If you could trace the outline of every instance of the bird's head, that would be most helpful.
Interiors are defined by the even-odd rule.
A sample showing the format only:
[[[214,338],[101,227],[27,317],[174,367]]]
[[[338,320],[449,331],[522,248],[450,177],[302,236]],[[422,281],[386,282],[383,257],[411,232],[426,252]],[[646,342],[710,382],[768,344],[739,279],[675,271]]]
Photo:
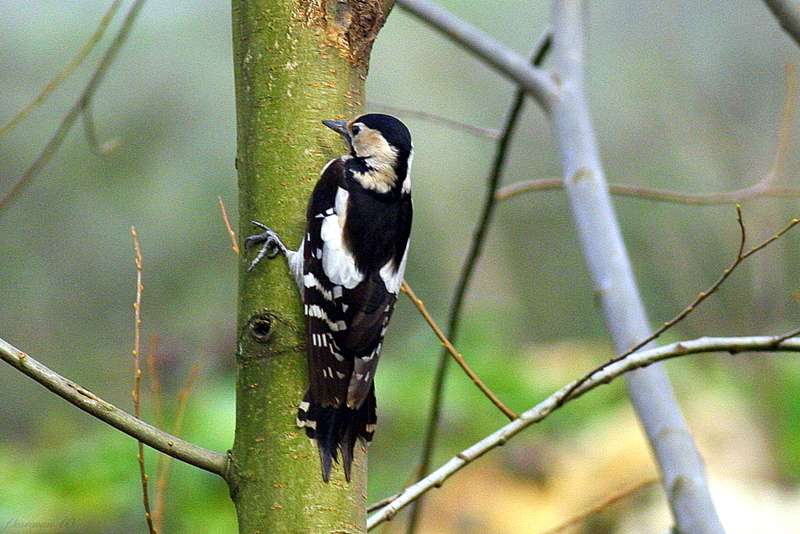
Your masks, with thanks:
[[[355,177],[366,188],[385,194],[398,187],[404,192],[410,192],[410,169],[413,156],[413,147],[409,130],[398,118],[384,114],[366,114],[355,118],[348,122],[325,120],[323,124],[340,134],[348,144],[350,157],[363,164],[363,172],[354,172]]]

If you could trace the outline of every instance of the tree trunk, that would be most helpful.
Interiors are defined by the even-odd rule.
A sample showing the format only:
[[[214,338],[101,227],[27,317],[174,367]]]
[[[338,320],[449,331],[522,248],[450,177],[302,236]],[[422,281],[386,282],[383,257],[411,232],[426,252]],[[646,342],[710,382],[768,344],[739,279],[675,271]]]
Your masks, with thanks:
[[[346,150],[340,139],[320,123],[324,119],[348,119],[363,112],[364,86],[372,44],[392,5],[392,1],[233,0],[233,40],[237,114],[240,236],[256,233],[251,220],[262,222],[276,230],[291,249],[301,243],[307,199],[325,162]],[[241,261],[237,357],[237,418],[229,482],[242,533],[365,533],[366,453],[357,446],[351,484],[345,482],[341,469],[334,469],[330,484],[322,482],[317,448],[295,424],[296,409],[307,385],[304,326],[298,291],[282,258],[263,262],[251,273],[245,272],[248,260]]]

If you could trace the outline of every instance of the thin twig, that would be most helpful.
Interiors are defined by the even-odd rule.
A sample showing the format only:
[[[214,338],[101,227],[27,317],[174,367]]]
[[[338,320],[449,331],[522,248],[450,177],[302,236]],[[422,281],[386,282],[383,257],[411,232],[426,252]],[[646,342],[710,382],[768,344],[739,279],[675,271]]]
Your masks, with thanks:
[[[496,206],[495,194],[505,167],[511,140],[525,101],[525,91],[518,89],[509,108],[499,141],[490,173],[487,179],[486,191],[482,210],[475,229],[469,251],[463,264],[458,282],[452,298],[446,336],[451,342],[456,342],[465,296],[473,276],[478,259],[481,254],[490,223]],[[433,391],[420,462],[418,469],[418,477],[422,477],[428,472],[436,440],[441,410],[444,400],[444,383],[447,373],[447,365],[449,361],[449,353],[446,349],[441,351],[433,384]],[[545,29],[534,48],[530,61],[536,66],[540,66],[550,47],[551,42],[549,29]],[[420,500],[412,509],[408,524],[408,534],[413,534],[416,528],[422,502]]]
[[[556,527],[546,530],[538,534],[557,534],[577,524],[586,520],[586,519],[603,511],[610,506],[623,499],[659,481],[659,477],[651,477],[631,486],[618,491],[596,504],[569,518]]]
[[[84,89],[48,142],[34,161],[0,201],[0,213],[9,206],[11,201],[19,195],[30,182],[50,161],[61,145],[75,121],[82,113],[86,106],[90,102],[121,47],[130,33],[134,22],[143,5],[144,0],[136,0],[131,7],[117,33]]]
[[[800,328],[797,328],[783,335],[779,336],[776,340],[776,344],[779,344],[786,340],[797,336],[800,335]]]
[[[549,109],[559,89],[551,75],[543,70],[532,66],[522,57],[512,50],[498,42],[487,34],[439,6],[427,0],[397,0],[396,5],[442,33],[448,38],[511,80],[533,97],[545,110]]]
[[[48,82],[42,90],[32,102],[16,114],[7,124],[0,128],[0,139],[17,125],[29,114],[45,101],[48,96],[66,79],[79,67],[101,39],[104,33],[117,11],[121,4],[121,0],[115,0],[101,19],[99,24],[95,31],[70,62],[52,79]]]
[[[730,192],[703,194],[691,194],[668,191],[636,186],[608,184],[611,195],[691,205],[715,205],[737,203],[750,199],[768,197],[776,197],[791,198],[800,196],[800,188],[778,187],[774,185],[783,173],[794,123],[795,102],[797,91],[797,78],[795,68],[789,64],[786,69],[786,87],[777,144],[772,169],[760,180],[751,186]],[[563,189],[565,183],[559,179],[542,179],[511,184],[495,192],[495,201],[502,201],[529,192]]]
[[[63,377],[4,340],[0,337],[0,358],[51,391],[84,411],[126,434],[167,455],[225,478],[227,476],[228,458],[224,455],[203,448],[188,442],[152,426],[100,398],[85,388]]]
[[[484,138],[497,139],[501,138],[501,133],[495,130],[475,126],[448,118],[434,113],[412,109],[389,105],[384,103],[372,104],[369,107],[410,117],[414,117],[428,122],[441,124],[449,127],[455,130],[461,131]]]
[[[496,395],[489,389],[469,366],[461,354],[455,348],[450,341],[441,330],[428,312],[423,302],[416,295],[405,280],[401,287],[402,291],[406,293],[414,304],[440,341],[447,352],[461,367],[474,383],[494,405],[504,413],[508,418],[512,420],[518,417],[514,412],[504,405]]]
[[[158,374],[158,370],[156,362],[159,340],[158,336],[152,335],[148,345],[147,363],[151,395],[153,400],[156,426],[162,429],[165,425],[165,420],[163,410],[161,383]],[[166,461],[172,457],[165,455],[158,455],[156,465],[156,484],[155,507],[153,514],[153,521],[157,531],[161,531],[163,526],[164,498],[164,488],[166,484],[166,479],[161,475],[164,472]]]
[[[776,336],[754,336],[733,338],[703,338],[675,343],[634,353],[624,359],[603,368],[579,385],[575,382],[564,387],[495,432],[456,455],[439,468],[405,490],[368,519],[367,526],[369,530],[381,523],[394,517],[397,512],[417,499],[432,488],[441,486],[447,479],[468,464],[495,448],[505,444],[524,429],[543,420],[566,403],[576,399],[601,385],[607,384],[626,373],[668,359],[695,354],[714,352],[726,352],[733,355],[745,352],[800,352],[800,338],[792,338],[776,344]]]
[[[800,197],[800,188],[765,186],[760,182],[752,186],[731,192],[703,194],[695,194],[681,193],[636,186],[613,184],[608,185],[609,193],[618,196],[691,205],[717,205],[737,203],[750,199],[761,198],[791,198]],[[564,189],[564,182],[559,179],[544,179],[539,180],[520,182],[507,186],[497,191],[494,199],[501,201],[509,199],[524,193],[560,189]]]
[[[157,360],[160,338],[156,335],[151,335],[148,345],[148,352],[146,361],[148,369],[148,374],[150,381],[150,389],[153,399],[155,419],[156,426],[162,429],[165,425],[165,421],[163,409],[161,383],[158,375]]]
[[[790,0],[764,0],[767,5],[774,15],[783,29],[794,39],[796,43],[800,45],[800,14],[794,1]]]
[[[93,152],[98,155],[104,155],[112,152],[118,147],[121,142],[119,138],[114,138],[101,144],[98,137],[91,109],[91,101],[87,102],[82,111],[84,129],[87,143]]]
[[[134,416],[141,419],[140,400],[140,389],[142,373],[140,365],[141,314],[141,307],[142,293],[144,288],[142,283],[143,269],[143,259],[136,229],[132,225],[131,232],[134,242],[136,273],[137,273],[136,286],[136,298],[134,304],[134,320],[135,324],[134,339],[134,348],[133,352],[135,376],[133,393],[132,393],[134,404]]]
[[[191,369],[188,377],[178,396],[178,402],[176,415],[171,431],[173,435],[180,436],[183,429],[183,423],[191,391],[196,383],[202,368],[201,362],[195,362]],[[172,468],[173,462],[173,458],[162,455],[164,462],[160,462],[161,466],[156,486],[156,505],[154,513],[154,522],[159,530],[163,522],[164,511],[166,503],[166,491]]]
[[[136,229],[131,227],[135,251],[135,260],[137,276],[136,283],[136,299],[134,303],[135,340],[133,353],[134,359],[134,386],[132,394],[134,405],[134,414],[137,419],[141,419],[141,400],[140,396],[142,372],[140,362],[141,312],[142,292],[144,288],[142,283],[143,267],[143,259]],[[150,504],[148,485],[149,478],[146,472],[144,456],[144,445],[142,441],[138,441],[138,451],[137,458],[139,466],[142,489],[142,497],[149,534],[157,534],[154,524]]]
[[[394,501],[395,499],[399,497],[400,493],[393,495],[376,502],[371,505],[367,507],[367,513],[371,513],[376,510],[382,508],[387,505]]]
[[[787,64],[785,69],[786,73],[784,101],[781,116],[781,125],[778,132],[778,141],[773,162],[773,167],[764,179],[761,180],[764,188],[770,188],[782,176],[784,171],[794,124],[795,101],[797,94],[797,81],[796,68],[791,64]]]
[[[378,501],[367,507],[367,513],[370,513],[378,509],[379,509],[395,500],[402,492],[402,491],[387,497]],[[409,485],[415,482],[419,478],[411,476],[412,477],[408,477],[407,482],[403,485],[405,486]],[[420,501],[416,501],[417,503]]]
[[[220,195],[219,198],[219,205],[221,209],[224,223],[232,241],[232,247],[235,253],[238,255],[240,251],[238,244],[238,240],[235,231],[233,230],[228,217],[225,205]]]
[[[737,256],[733,262],[709,288],[698,295],[693,302],[688,305],[679,313],[656,330],[648,337],[638,343],[625,352],[608,360],[588,373],[576,382],[574,388],[579,387],[583,381],[587,380],[594,374],[608,366],[613,364],[625,358],[659,337],[663,333],[685,318],[696,309],[696,307],[717,291],[740,264],[754,254],[773,243],[798,224],[800,219],[793,219],[789,224],[767,240],[745,252],[746,236],[746,229],[742,217],[741,207],[737,205],[737,221],[740,231],[740,240]],[[787,338],[781,337],[779,342]],[[565,399],[569,398],[568,394]]]

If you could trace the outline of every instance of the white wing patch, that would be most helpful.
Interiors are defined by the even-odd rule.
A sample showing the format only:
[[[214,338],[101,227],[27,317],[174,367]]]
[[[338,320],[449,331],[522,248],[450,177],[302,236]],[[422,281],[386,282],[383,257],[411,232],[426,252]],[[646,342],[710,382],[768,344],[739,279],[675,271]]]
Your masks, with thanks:
[[[346,215],[346,207],[349,194],[344,188],[339,188],[336,197],[335,212],[324,217],[321,229],[321,237],[323,241],[322,266],[324,272],[332,284],[349,289],[356,287],[363,279],[363,275],[357,270],[353,256],[344,247],[342,232]]]
[[[393,294],[398,294],[403,281],[407,261],[408,249],[408,244],[407,246],[404,255],[397,271],[395,273],[392,268],[392,262],[389,262],[382,267],[379,273],[388,291]]]
[[[402,189],[403,193],[410,194],[411,190],[411,178],[410,173],[412,165],[414,155],[414,151],[412,147],[412,149],[407,160],[407,173],[402,185]]]

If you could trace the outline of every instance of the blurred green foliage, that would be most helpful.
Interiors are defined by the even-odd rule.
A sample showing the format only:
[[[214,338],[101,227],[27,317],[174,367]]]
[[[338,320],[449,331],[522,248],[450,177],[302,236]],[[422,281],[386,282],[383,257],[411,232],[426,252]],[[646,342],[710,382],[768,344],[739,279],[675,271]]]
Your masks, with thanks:
[[[164,403],[172,410],[193,362],[202,361],[203,377],[190,398],[183,437],[209,448],[225,452],[233,439],[233,357],[237,264],[216,203],[221,196],[236,227],[235,124],[228,2],[150,1],[91,107],[101,140],[121,140],[113,154],[94,155],[78,127],[52,162],[0,218],[0,336],[120,407],[131,408],[134,276],[131,225],[138,229],[144,255],[144,340],[154,339]],[[634,3],[615,1],[590,5],[588,87],[607,176],[611,182],[694,193],[727,191],[753,184],[772,168],[786,84],[785,64],[796,64],[798,52],[761,3],[736,0],[726,4],[682,2]],[[562,193],[556,191],[516,197],[500,206],[470,293],[459,347],[476,371],[512,408],[520,412],[611,354]],[[144,524],[134,442],[67,405],[10,368],[0,368],[0,529],[37,521],[53,532],[143,532]],[[493,149],[493,142],[397,111],[412,128],[416,147],[414,175],[416,218],[407,279],[441,325],[473,227]],[[382,105],[430,112],[485,128],[499,128],[514,87],[402,11],[395,10],[377,42],[368,81],[368,109],[381,110]],[[695,207],[619,198],[615,205],[653,324],[669,319],[717,277],[735,255],[738,236],[734,206]],[[378,378],[380,427],[370,451],[371,501],[392,493],[410,479],[418,454],[439,345],[407,300],[398,305]],[[669,364],[683,400],[710,389],[753,411],[770,447],[762,477],[794,488],[800,478],[800,377],[794,357],[714,355]],[[109,3],[32,1],[0,4],[0,123],[28,104],[89,37]],[[718,293],[669,335],[671,340],[697,336],[781,333],[800,325],[798,234],[792,234],[747,263]],[[210,475],[176,463],[167,493],[166,532],[235,532],[235,515],[224,484]],[[4,194],[32,161],[90,75],[100,50],[45,104],[0,143],[0,195]],[[448,379],[439,462],[502,425],[505,421],[458,371]],[[549,17],[547,3],[479,3],[454,0],[441,3],[525,55]],[[556,444],[626,406],[621,382],[593,393],[525,434],[519,444],[491,454],[487,461],[508,460],[525,444]],[[505,183],[558,176],[559,166],[544,116],[531,104],[514,143]],[[744,203],[744,216],[753,245],[798,215],[798,200],[762,199]],[[792,138],[782,183],[797,184],[797,142]],[[145,411],[153,421],[152,398],[146,396]],[[147,451],[151,474],[156,455]]]

